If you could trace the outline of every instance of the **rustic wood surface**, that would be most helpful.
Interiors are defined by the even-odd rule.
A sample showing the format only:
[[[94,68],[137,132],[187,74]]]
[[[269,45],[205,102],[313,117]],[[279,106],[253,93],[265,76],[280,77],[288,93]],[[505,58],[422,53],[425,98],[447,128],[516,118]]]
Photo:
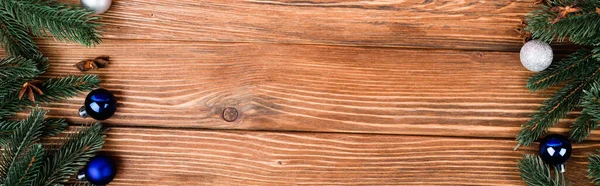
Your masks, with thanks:
[[[47,77],[81,74],[73,66],[77,61],[109,54],[114,62],[107,68],[87,72],[101,75],[101,86],[114,91],[119,101],[118,114],[103,123],[111,128],[104,151],[120,160],[119,174],[113,185],[523,185],[516,168],[516,160],[526,153],[536,153],[535,145],[514,151],[514,137],[520,126],[555,89],[532,93],[523,86],[531,73],[520,65],[518,54],[522,42],[513,30],[532,7],[532,1],[378,0],[374,1],[340,0],[273,1],[269,0],[234,1],[222,0],[116,0],[102,20],[106,24],[103,43],[94,49],[42,39],[38,41],[43,51],[52,61]],[[574,157],[569,161],[567,177],[577,185],[587,185],[586,156],[600,147],[595,142],[600,136],[595,131],[590,141],[574,146]],[[75,125],[94,121],[75,117],[85,95],[48,105],[51,117],[65,117]],[[226,107],[238,109],[239,118],[232,122],[224,121],[221,114]],[[552,132],[565,133],[577,112],[553,128]]]

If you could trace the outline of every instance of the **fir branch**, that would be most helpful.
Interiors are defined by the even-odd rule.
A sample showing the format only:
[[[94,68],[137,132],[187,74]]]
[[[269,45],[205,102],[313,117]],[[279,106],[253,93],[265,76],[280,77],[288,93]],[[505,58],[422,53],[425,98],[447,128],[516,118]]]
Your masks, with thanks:
[[[572,54],[568,57],[563,59],[557,63],[553,63],[549,68],[541,72],[537,73],[530,77],[527,84],[527,88],[533,91],[538,90],[544,89],[558,84],[575,76],[579,76],[583,74],[589,74],[589,69],[590,63],[596,63],[596,61],[591,58],[593,54],[591,50],[587,49],[581,49],[576,52]]]
[[[7,180],[12,180],[6,177],[10,172],[18,168],[17,161],[19,157],[23,156],[24,152],[27,151],[30,145],[39,140],[39,138],[42,134],[43,124],[43,120],[46,112],[40,109],[34,108],[31,112],[28,118],[22,122],[21,126],[14,131],[7,140],[0,141],[0,145],[4,150],[1,156],[0,161],[0,178],[3,184]]]
[[[586,112],[582,112],[581,116],[578,117],[575,122],[571,125],[570,130],[570,140],[578,143],[583,141],[584,140],[590,135],[591,131],[595,129],[598,125],[597,120],[596,120],[590,115]]]
[[[68,125],[64,119],[60,119],[48,118],[49,119],[45,119],[43,123],[44,127],[42,134],[44,136],[52,136],[56,135],[65,130],[68,126]],[[4,136],[8,136],[14,131],[20,127],[21,123],[20,121],[12,120],[0,120],[0,139],[3,139]]]
[[[540,110],[532,115],[532,119],[522,125],[521,129],[516,138],[519,143],[515,148],[516,149],[521,145],[528,146],[548,131],[549,127],[553,126],[559,119],[564,117],[569,112],[573,110],[579,103],[584,90],[588,88],[591,81],[597,79],[597,77],[600,72],[600,67],[596,71],[589,75],[589,77],[574,81],[568,84],[564,87],[560,89],[553,95],[542,103]]]
[[[54,185],[67,183],[68,179],[73,175],[77,173],[79,169],[86,164],[89,159],[95,155],[95,153],[101,149],[104,143],[105,132],[100,124],[96,124],[88,128],[82,129],[75,133],[67,137],[65,141],[57,151],[45,161],[45,166],[36,177],[35,185],[44,186]]]
[[[0,59],[0,82],[2,82],[13,79],[18,78],[33,78],[39,75],[39,71],[37,65],[33,60],[29,60],[19,56],[15,57]]]
[[[596,154],[591,154],[588,158],[589,163],[588,164],[588,168],[587,173],[588,171],[588,176],[595,185],[600,185],[600,155]]]
[[[11,171],[10,169],[3,184],[8,186],[13,185],[31,185],[35,175],[40,169],[42,165],[42,162],[44,154],[44,150],[41,144],[33,144],[32,146],[26,154],[26,155],[19,157],[14,164],[16,164]]]
[[[55,38],[62,41],[77,42],[89,46],[97,45],[100,41],[100,33],[97,31],[101,24],[94,22],[100,18],[93,15],[93,12],[76,5],[69,5],[57,3],[52,1],[38,0],[31,0],[27,1],[17,0],[4,0],[0,2],[0,7],[12,18],[24,25],[28,25],[30,32],[36,36],[42,37],[47,36],[49,32]]]
[[[80,92],[89,91],[97,87],[100,82],[99,76],[88,74],[80,77],[71,76],[60,78],[51,79],[44,83],[41,88],[44,93],[43,95],[35,95],[36,102],[34,103],[26,99],[19,100],[17,97],[17,90],[0,100],[0,119],[5,117],[12,116],[17,112],[21,111],[24,106],[39,103],[44,103],[56,101],[75,96]]]
[[[576,122],[571,126],[570,137],[571,140],[577,142],[581,142],[587,138],[590,134],[592,130],[596,129],[598,126],[598,121],[600,121],[600,81],[596,81],[590,86],[589,90],[585,91],[582,97],[581,105],[583,109],[581,113],[581,116],[577,118]]]
[[[525,17],[528,26],[524,29],[532,33],[533,38],[548,42],[555,40],[561,41],[568,39],[572,42],[581,45],[595,45],[600,43],[600,16],[596,11],[595,7],[600,7],[600,2],[596,0],[565,0],[561,1],[552,1],[547,5],[541,5],[539,9],[533,11]],[[560,7],[571,6],[574,5],[582,9],[581,11],[567,16],[567,17],[552,25],[552,21],[558,16],[556,12],[548,11],[553,7],[559,6]]]
[[[45,95],[36,95],[36,101],[38,98],[40,102],[49,102],[63,99],[75,96],[81,92],[88,91],[98,87],[100,80],[97,75],[88,74],[79,77],[75,76],[69,76],[62,78],[57,78],[51,79],[47,81],[42,85],[42,89]]]
[[[35,56],[42,55],[32,38],[27,32],[27,28],[9,17],[10,15],[0,9],[0,40],[6,52],[12,56],[22,56],[26,58],[32,58]]]
[[[519,170],[521,177],[525,183],[529,186],[564,186],[571,185],[571,182],[567,183],[563,174],[559,173],[559,172],[555,167],[555,176],[553,180],[551,173],[550,167],[544,163],[540,157],[534,155],[526,154],[522,159],[518,160],[517,166]]]

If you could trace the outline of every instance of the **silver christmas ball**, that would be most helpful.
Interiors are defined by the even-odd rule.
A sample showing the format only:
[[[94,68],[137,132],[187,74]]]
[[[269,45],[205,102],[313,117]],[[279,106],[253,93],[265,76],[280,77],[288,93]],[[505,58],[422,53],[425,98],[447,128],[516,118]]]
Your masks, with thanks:
[[[539,72],[544,70],[549,67],[553,59],[553,53],[552,49],[550,45],[544,42],[537,40],[531,40],[526,43],[520,50],[520,59],[523,66],[529,70],[535,72]]]
[[[105,12],[110,8],[112,1],[113,0],[81,0],[81,4],[86,8],[95,12],[95,14],[100,14]]]

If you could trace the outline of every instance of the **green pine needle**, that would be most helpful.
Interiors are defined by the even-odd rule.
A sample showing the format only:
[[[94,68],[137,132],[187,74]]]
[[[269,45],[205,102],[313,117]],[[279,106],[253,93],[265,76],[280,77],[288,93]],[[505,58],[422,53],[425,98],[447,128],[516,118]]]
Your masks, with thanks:
[[[520,175],[524,182],[529,186],[568,186],[572,184],[566,181],[564,175],[555,168],[554,171],[555,174],[553,179],[550,167],[546,164],[543,161],[540,157],[534,155],[526,154],[522,159],[518,160],[517,166],[519,169]]]
[[[22,110],[24,106],[40,103],[53,102],[75,96],[82,92],[89,91],[97,87],[100,82],[99,76],[88,74],[80,77],[70,76],[63,78],[57,78],[46,81],[40,88],[44,93],[43,95],[35,95],[36,103],[33,103],[26,98],[19,100],[17,96],[20,89],[20,87],[13,88],[11,93],[0,100],[0,119],[11,116]]]
[[[18,158],[14,164],[13,169],[9,170],[5,180],[3,184],[8,186],[13,185],[17,186],[18,185],[32,185],[32,182],[35,178],[35,173],[39,172],[41,168],[44,154],[44,150],[41,144],[33,144],[27,153],[23,156],[18,157]]]
[[[48,118],[50,119],[45,119],[43,124],[44,126],[43,132],[42,136],[52,136],[56,135],[65,130],[68,126],[68,125],[64,119],[54,119]],[[12,120],[0,120],[0,139],[3,139],[4,136],[7,136],[20,127],[21,123],[20,121]]]
[[[47,159],[45,163],[46,167],[36,176],[35,185],[47,186],[67,183],[72,176],[77,173],[80,168],[86,164],[89,159],[95,155],[95,153],[101,149],[104,143],[105,132],[100,124],[96,124],[88,128],[82,129],[75,133],[67,137],[65,141],[55,153]]]
[[[39,138],[42,134],[44,115],[45,117],[46,112],[40,109],[34,108],[28,118],[22,122],[18,128],[5,140],[0,141],[0,145],[4,150],[1,156],[0,161],[0,182],[4,185],[10,185],[5,183],[7,180],[11,182],[15,180],[10,180],[6,176],[13,171],[19,169],[18,162],[18,158],[22,157],[28,149],[28,147],[39,140]]]
[[[36,44],[28,33],[27,28],[20,23],[15,20],[10,18],[10,15],[0,9],[0,40],[4,49],[12,56],[22,56],[28,58],[32,58],[41,54]]]
[[[52,1],[38,0],[31,0],[27,1],[17,0],[4,0],[0,2],[0,7],[13,19],[20,23],[28,26],[33,35],[41,37],[48,36],[48,32],[56,39],[61,41],[76,42],[88,46],[94,46],[100,42],[100,34],[98,30],[101,24],[94,22],[100,18],[93,15],[93,12],[76,5],[69,5],[57,3]]]
[[[588,158],[589,161],[588,166],[588,176],[595,185],[600,185],[600,155],[596,154],[591,154]]]
[[[548,129],[555,124],[569,112],[573,110],[580,102],[581,95],[583,95],[583,90],[586,90],[589,86],[591,80],[597,78],[600,73],[600,67],[588,77],[581,80],[573,81],[557,91],[557,92],[544,102],[539,111],[532,115],[532,119],[521,126],[521,129],[516,138],[520,144],[516,147],[523,145],[528,146],[541,136],[547,133]]]
[[[0,59],[0,82],[3,82],[17,78],[33,78],[39,75],[39,71],[36,62],[22,57],[14,57],[8,58]]]
[[[539,9],[533,11],[527,15],[525,19],[528,25],[525,29],[532,33],[533,38],[547,42],[550,42],[554,40],[561,41],[567,39],[575,44],[584,45],[595,45],[600,43],[600,16],[596,11],[595,7],[600,7],[600,1],[594,0],[562,0],[560,1],[552,1],[547,5],[541,5]],[[550,24],[556,17],[558,13],[549,11],[553,6],[570,6],[573,5],[582,8],[582,11],[574,13],[568,14],[567,17],[554,24]]]
[[[569,138],[570,140],[578,143],[583,141],[590,135],[591,131],[597,128],[598,124],[595,119],[586,112],[582,112],[581,116],[579,116],[570,128],[570,136]]]
[[[593,54],[591,50],[587,49],[581,49],[576,52],[558,62],[553,63],[549,68],[541,72],[535,74],[529,79],[527,84],[527,88],[533,91],[538,90],[544,89],[549,87],[557,85],[559,83],[572,78],[575,76],[580,76],[584,74],[589,74],[589,69],[590,63],[595,63],[596,61],[591,58]]]

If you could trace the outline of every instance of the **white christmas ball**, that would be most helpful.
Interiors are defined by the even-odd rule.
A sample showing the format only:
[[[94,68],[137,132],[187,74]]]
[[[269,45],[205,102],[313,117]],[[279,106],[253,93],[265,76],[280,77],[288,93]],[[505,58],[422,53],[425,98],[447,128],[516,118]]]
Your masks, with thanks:
[[[95,12],[95,14],[100,14],[105,12],[110,8],[112,1],[113,0],[81,0],[81,4],[86,8]]]
[[[553,53],[552,49],[550,45],[544,42],[537,40],[531,40],[526,43],[520,50],[520,59],[523,66],[529,70],[535,72],[539,72],[544,70],[549,67],[552,62],[553,58]]]

